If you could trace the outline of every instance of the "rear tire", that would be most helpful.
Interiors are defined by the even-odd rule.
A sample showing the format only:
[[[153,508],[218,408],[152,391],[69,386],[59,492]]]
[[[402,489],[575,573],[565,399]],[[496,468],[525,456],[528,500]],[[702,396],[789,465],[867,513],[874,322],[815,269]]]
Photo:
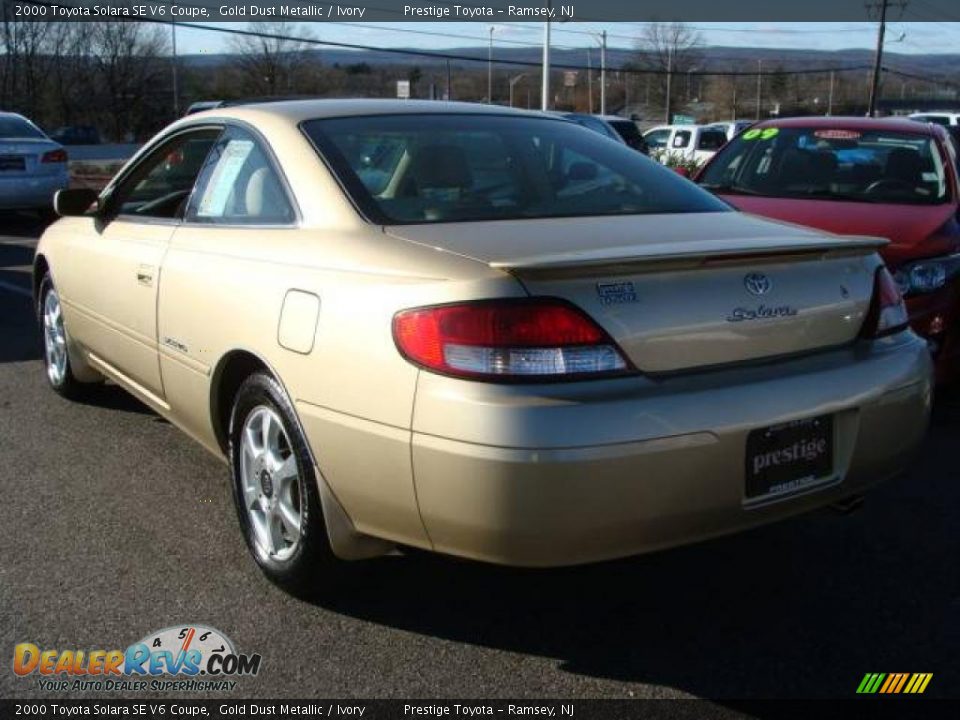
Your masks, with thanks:
[[[74,375],[71,367],[68,348],[69,342],[59,297],[48,272],[41,281],[36,309],[38,321],[40,325],[45,374],[52,389],[60,395],[69,399],[79,399],[83,394],[86,386],[78,381]]]
[[[229,435],[229,455],[235,502],[242,534],[254,559],[269,579],[288,589],[303,592],[314,590],[317,578],[324,575],[324,567],[338,563],[330,548],[312,460],[289,400],[279,383],[268,374],[260,372],[248,377],[237,392],[231,416]]]

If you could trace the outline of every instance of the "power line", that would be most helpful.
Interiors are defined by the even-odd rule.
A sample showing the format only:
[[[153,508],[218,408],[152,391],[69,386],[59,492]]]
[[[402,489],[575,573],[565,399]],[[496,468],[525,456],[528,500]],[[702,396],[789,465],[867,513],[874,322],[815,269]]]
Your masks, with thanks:
[[[387,48],[359,43],[353,43],[258,31],[224,27],[154,18],[145,18],[139,21],[162,25],[174,25],[183,28],[223,33],[232,35],[285,41],[313,45],[334,47],[440,60],[455,60],[465,62],[487,62],[487,57],[437,51],[418,50],[409,48]],[[811,75],[835,72],[847,72],[870,69],[868,65],[838,66],[795,70],[777,69],[767,71],[699,70],[684,71],[692,77],[710,76],[745,77],[787,75]],[[668,74],[666,70],[629,67],[620,67],[617,72],[642,76]],[[498,65],[526,67],[540,67],[540,62],[504,59],[497,60]],[[22,0],[28,4],[50,7],[75,8],[69,5],[39,0]],[[588,71],[592,69],[584,65],[554,63],[552,67],[563,70],[579,70]]]

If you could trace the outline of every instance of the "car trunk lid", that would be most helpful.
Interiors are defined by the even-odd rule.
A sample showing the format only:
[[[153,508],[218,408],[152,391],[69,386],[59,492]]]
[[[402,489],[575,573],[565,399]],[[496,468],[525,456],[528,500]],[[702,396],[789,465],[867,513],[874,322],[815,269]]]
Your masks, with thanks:
[[[584,309],[617,341],[635,367],[649,373],[662,373],[805,352],[854,341],[870,307],[876,264],[873,252],[886,242],[882,239],[838,237],[731,213],[712,213],[637,217],[584,218],[427,225],[391,227],[385,230],[395,236],[476,259],[515,275],[532,295],[561,297]]]

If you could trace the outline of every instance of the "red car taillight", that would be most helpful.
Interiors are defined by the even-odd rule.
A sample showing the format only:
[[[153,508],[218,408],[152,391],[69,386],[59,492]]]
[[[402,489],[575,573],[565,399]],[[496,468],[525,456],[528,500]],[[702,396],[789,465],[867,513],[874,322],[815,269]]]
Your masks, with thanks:
[[[615,342],[585,313],[565,301],[554,299],[482,301],[411,309],[399,312],[393,318],[393,336],[398,349],[408,360],[426,369],[459,377],[507,381],[513,380],[562,379],[592,375],[623,374],[631,369]]]
[[[62,149],[58,149],[50,151],[43,154],[41,158],[41,163],[63,163],[67,162],[68,158],[67,152]]]
[[[907,309],[898,286],[886,267],[879,267],[875,275],[874,292],[869,312],[862,331],[863,337],[876,338],[895,333],[907,327],[909,320]]]

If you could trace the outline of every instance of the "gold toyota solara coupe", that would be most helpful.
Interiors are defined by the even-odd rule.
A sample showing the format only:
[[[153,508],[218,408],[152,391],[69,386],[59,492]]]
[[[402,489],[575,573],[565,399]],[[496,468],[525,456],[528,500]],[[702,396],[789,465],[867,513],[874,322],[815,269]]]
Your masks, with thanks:
[[[631,149],[563,119],[491,106],[418,101],[308,100],[220,108],[178,120],[145,145],[98,196],[88,190],[62,190],[54,201],[62,218],[44,233],[36,253],[34,286],[48,381],[59,394],[73,398],[105,380],[120,385],[228,463],[241,531],[257,563],[274,580],[294,587],[311,581],[337,561],[379,556],[401,545],[510,565],[549,566],[597,561],[695,541],[859,497],[871,483],[904,471],[927,428],[931,397],[929,350],[910,330],[899,291],[876,253],[882,239],[837,236],[747,216]]]

